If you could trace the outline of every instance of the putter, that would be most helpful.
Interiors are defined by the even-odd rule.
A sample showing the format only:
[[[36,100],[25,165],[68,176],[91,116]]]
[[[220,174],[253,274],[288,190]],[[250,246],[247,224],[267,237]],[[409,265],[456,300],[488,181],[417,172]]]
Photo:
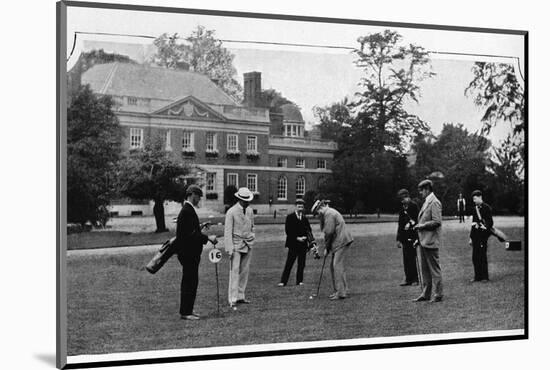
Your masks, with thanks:
[[[219,264],[215,263],[215,268],[216,282],[217,300],[217,313],[219,317],[220,315],[220,306],[219,297],[220,299],[219,292],[219,284],[218,269],[218,265]]]
[[[323,274],[325,264],[328,254],[325,254],[324,259],[323,257],[323,262],[322,267],[318,284],[316,294],[310,296],[309,299],[313,299],[314,297],[318,297],[319,292]]]

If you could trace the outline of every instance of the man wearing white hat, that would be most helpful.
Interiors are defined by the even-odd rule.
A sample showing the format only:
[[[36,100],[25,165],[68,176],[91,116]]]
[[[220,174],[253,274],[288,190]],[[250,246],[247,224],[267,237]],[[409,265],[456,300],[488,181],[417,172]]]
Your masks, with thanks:
[[[311,212],[319,215],[321,228],[324,234],[325,248],[325,257],[329,252],[332,256],[330,267],[334,291],[329,297],[332,301],[346,298],[348,293],[348,288],[345,271],[345,265],[344,261],[347,250],[354,240],[352,236],[346,228],[346,225],[342,215],[337,210],[330,208],[325,200],[317,200],[312,207]]]
[[[251,302],[245,298],[245,291],[248,279],[251,251],[255,239],[254,228],[254,219],[253,212],[249,205],[253,198],[253,194],[247,187],[241,187],[235,195],[239,201],[227,211],[225,220],[224,239],[225,248],[230,257],[230,270],[228,294],[228,299],[230,307],[236,310],[236,305],[242,303],[246,304]]]

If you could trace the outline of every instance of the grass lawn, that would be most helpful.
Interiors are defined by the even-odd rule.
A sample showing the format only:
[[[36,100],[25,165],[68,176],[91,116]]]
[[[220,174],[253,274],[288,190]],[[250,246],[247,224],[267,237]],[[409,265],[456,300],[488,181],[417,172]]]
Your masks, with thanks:
[[[331,292],[327,262],[319,299],[308,300],[315,289],[322,261],[308,258],[304,286],[277,287],[287,253],[280,242],[265,242],[253,251],[247,295],[253,304],[240,306],[237,312],[230,312],[226,303],[228,272],[228,261],[225,255],[219,266],[222,317],[217,317],[215,268],[204,252],[200,270],[200,280],[195,310],[203,318],[199,322],[180,320],[178,312],[181,268],[174,257],[154,276],[142,269],[152,256],[148,253],[72,255],[68,259],[68,355],[217,346],[374,337],[403,335],[513,329],[524,329],[524,251],[507,251],[492,238],[489,249],[489,271],[492,282],[469,284],[473,271],[467,233],[455,231],[444,232],[445,241],[441,254],[445,301],[436,304],[411,302],[419,293],[419,287],[398,287],[403,275],[400,249],[395,248],[394,235],[358,237],[349,252],[347,259],[350,299],[330,301],[326,298]],[[524,228],[507,228],[506,232],[511,239],[523,240]],[[295,266],[290,281],[295,278]]]

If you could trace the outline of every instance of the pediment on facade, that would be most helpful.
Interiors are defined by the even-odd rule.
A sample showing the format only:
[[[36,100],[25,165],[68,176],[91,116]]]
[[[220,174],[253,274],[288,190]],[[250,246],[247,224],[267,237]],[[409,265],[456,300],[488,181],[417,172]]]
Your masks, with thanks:
[[[196,98],[192,96],[188,96],[178,100],[164,107],[163,107],[152,113],[154,115],[161,115],[175,117],[180,117],[184,119],[205,119],[219,121],[225,121],[226,119],[224,116]]]

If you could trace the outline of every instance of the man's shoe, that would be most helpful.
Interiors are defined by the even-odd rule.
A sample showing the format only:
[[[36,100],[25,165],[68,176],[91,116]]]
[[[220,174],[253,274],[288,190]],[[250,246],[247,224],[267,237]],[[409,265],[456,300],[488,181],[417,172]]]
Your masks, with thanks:
[[[347,297],[345,296],[334,295],[328,298],[331,300],[337,300],[344,299]]]
[[[251,303],[250,300],[244,299],[240,299],[235,302],[238,304],[249,304]]]
[[[305,284],[302,282],[300,282],[295,285],[299,286],[303,286]]]
[[[429,301],[432,303],[440,302],[444,299],[440,296],[436,297],[435,297]]]
[[[414,286],[418,286],[419,284],[416,280],[415,282],[411,282],[410,285]]]
[[[180,315],[181,319],[188,320],[197,320],[201,319],[196,315],[192,314],[190,315]]]
[[[331,294],[330,294],[328,298],[330,299],[334,297],[336,297],[339,295],[337,294],[339,293],[335,292]]]
[[[491,280],[487,279],[482,279],[481,282],[486,283],[487,283]]]
[[[472,279],[471,278],[470,283],[479,282],[482,280],[478,279],[474,279],[476,278]]]
[[[279,287],[283,287],[287,284],[281,282],[276,285]]]
[[[424,296],[420,296],[415,299],[413,299],[413,302],[417,302],[428,301],[428,298],[422,297]]]
[[[236,303],[231,303],[229,306],[231,310],[236,311],[237,309]]]
[[[403,282],[398,285],[400,286],[408,286],[412,284],[412,283],[407,282]]]

